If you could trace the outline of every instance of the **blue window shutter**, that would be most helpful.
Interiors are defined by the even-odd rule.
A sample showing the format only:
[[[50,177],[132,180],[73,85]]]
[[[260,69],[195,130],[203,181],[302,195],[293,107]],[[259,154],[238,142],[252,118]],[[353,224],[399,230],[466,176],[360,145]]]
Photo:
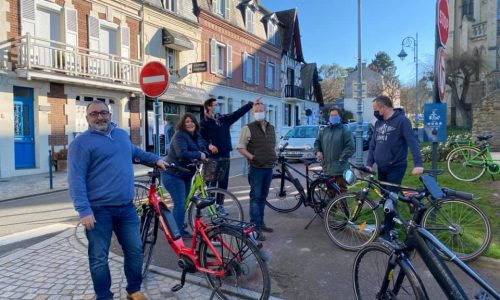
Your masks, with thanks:
[[[259,74],[260,76],[259,68],[260,66],[259,61],[259,57],[257,56],[255,56],[255,85],[259,86]]]
[[[233,73],[232,66],[232,46],[228,45],[227,46],[227,68],[226,73],[228,78],[232,78],[232,71]]]
[[[210,72],[214,74],[218,73],[217,72],[216,52],[216,40],[212,39],[210,39]]]
[[[269,88],[269,83],[268,85],[269,80],[269,76],[270,76],[268,67],[269,63],[266,58],[265,69],[265,87],[268,88]]]
[[[244,52],[242,52],[242,63],[243,69],[242,67],[243,73],[243,82],[248,83],[248,81],[246,75],[246,69],[247,65],[246,67],[247,61],[247,54]]]
[[[275,73],[275,80],[274,89],[277,90],[279,89],[279,76],[280,78],[279,66],[276,62],[274,65]]]

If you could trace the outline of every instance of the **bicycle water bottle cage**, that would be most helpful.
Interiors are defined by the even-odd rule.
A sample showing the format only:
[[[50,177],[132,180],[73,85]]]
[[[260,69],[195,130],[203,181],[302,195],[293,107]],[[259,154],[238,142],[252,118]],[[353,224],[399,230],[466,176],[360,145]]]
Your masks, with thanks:
[[[437,200],[444,198],[444,194],[442,190],[437,183],[434,177],[433,177],[429,175],[421,175],[419,179],[423,184],[432,197]]]

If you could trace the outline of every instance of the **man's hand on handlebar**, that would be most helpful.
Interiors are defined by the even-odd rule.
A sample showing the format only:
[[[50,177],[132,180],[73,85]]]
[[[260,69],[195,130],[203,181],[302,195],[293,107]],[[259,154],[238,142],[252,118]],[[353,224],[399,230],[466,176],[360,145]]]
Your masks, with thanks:
[[[165,171],[167,169],[168,165],[168,163],[162,159],[158,160],[155,164],[155,166],[163,171]]]
[[[424,172],[424,168],[422,167],[415,167],[414,169],[413,167],[412,174],[415,175],[419,175],[423,173]]]
[[[323,158],[323,153],[319,151],[316,153],[316,158],[320,161],[322,161],[324,157]]]

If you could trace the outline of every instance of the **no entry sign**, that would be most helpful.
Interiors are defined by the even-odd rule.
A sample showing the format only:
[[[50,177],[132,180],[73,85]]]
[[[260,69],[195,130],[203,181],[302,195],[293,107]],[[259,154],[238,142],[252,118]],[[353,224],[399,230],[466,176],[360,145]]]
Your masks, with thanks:
[[[447,42],[449,29],[449,16],[447,0],[439,0],[437,3],[438,7],[437,8],[437,19],[438,33],[441,46],[445,47]]]
[[[164,94],[168,88],[169,80],[169,74],[166,68],[162,63],[158,62],[150,62],[144,66],[141,71],[139,80],[141,88],[145,95],[152,97],[158,97]]]

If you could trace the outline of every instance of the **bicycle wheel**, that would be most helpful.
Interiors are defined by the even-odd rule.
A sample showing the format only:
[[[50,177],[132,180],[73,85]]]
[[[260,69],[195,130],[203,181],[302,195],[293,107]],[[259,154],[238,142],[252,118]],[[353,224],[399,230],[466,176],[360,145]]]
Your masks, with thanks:
[[[205,274],[210,285],[221,299],[245,298],[246,299],[268,299],[270,292],[270,277],[267,265],[262,256],[260,250],[253,240],[237,231],[223,226],[219,226],[212,229],[206,234],[214,247],[215,251],[210,248],[206,242],[202,241],[199,249],[200,265],[205,268],[212,270],[221,270],[221,267],[225,272],[224,276],[217,276],[207,273]],[[217,260],[214,251],[222,258],[223,266]]]
[[[423,285],[412,266],[405,261],[398,260],[396,265],[389,274],[387,290],[381,292],[381,288],[385,278],[386,271],[389,266],[389,260],[392,250],[380,243],[376,242],[361,249],[356,255],[353,266],[353,282],[356,299],[366,300],[367,299],[424,299],[428,299],[426,292]]]
[[[299,208],[303,200],[302,199],[297,187],[291,180],[288,176],[283,178],[280,174],[273,174],[268,196],[266,200],[266,205],[272,209],[276,211],[286,213],[294,211]]]
[[[370,199],[362,200],[358,199],[359,195],[354,193],[343,194],[331,201],[325,210],[325,214],[324,221],[325,229],[329,237],[336,245],[345,250],[352,251],[358,250],[374,240],[378,235],[380,228],[379,216],[374,209],[376,205]]]
[[[142,275],[143,280],[147,275],[149,266],[152,260],[153,252],[154,247],[156,242],[158,230],[158,224],[159,220],[152,209],[147,208],[145,211],[146,215],[141,226],[141,238],[143,246],[143,252]]]
[[[491,225],[489,220],[485,213],[475,204],[469,201],[458,199],[444,199],[429,208],[425,213],[422,220],[422,226],[430,232],[463,261],[470,261],[475,259],[485,251],[491,242]],[[441,253],[439,254],[446,259],[446,257]]]
[[[474,181],[480,178],[484,173],[486,169],[486,158],[482,153],[480,156],[480,152],[477,148],[469,147],[461,147],[451,151],[448,156],[447,163],[447,167],[450,174],[455,178],[462,181]]]
[[[240,202],[235,195],[228,191],[220,188],[207,188],[206,192],[207,192],[208,197],[217,198],[223,198],[224,200],[223,204],[225,213],[221,214],[215,210],[215,206],[210,209],[204,209],[202,212],[202,221],[206,224],[211,224],[212,218],[220,214],[226,218],[240,221],[244,221],[244,215],[242,206]],[[188,214],[189,225],[192,231],[193,230],[194,222],[196,215],[196,207],[192,201],[189,205],[187,214]],[[196,197],[202,197],[199,193]]]
[[[318,213],[321,218],[324,218],[325,213],[325,209],[329,202],[333,200],[337,195],[337,191],[329,188],[328,184],[326,179],[321,178],[313,181],[310,186],[311,192],[311,199],[314,206],[315,212]]]
[[[145,205],[147,205],[148,201],[149,191],[149,187],[144,183],[138,182],[134,182],[134,197],[133,202],[139,217],[141,217],[142,216]]]

